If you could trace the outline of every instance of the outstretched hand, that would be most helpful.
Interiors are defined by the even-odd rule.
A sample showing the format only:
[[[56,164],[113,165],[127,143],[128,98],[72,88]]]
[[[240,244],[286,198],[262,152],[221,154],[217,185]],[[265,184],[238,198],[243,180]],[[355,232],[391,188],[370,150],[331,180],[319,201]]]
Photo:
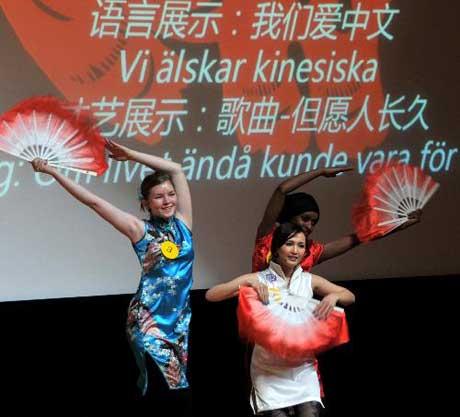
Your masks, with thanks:
[[[344,172],[346,172],[354,170],[354,167],[350,166],[345,166],[347,167],[328,168],[325,168],[323,171],[323,176],[326,177],[335,177],[340,174]]]
[[[36,158],[31,161],[31,164],[35,172],[45,173],[48,174],[52,174],[55,172],[55,168],[52,167],[48,165],[48,161],[40,158]]]
[[[409,227],[418,223],[421,221],[421,217],[423,212],[421,208],[411,212],[407,215],[407,219],[402,225],[395,229],[395,232],[403,230],[408,228]]]
[[[109,140],[107,140],[106,143],[106,147],[109,152],[110,152],[109,157],[118,161],[126,161],[131,159],[131,151],[130,149],[126,147]]]
[[[327,319],[330,314],[333,310],[337,303],[338,299],[337,295],[333,294],[328,294],[330,295],[325,296],[318,305],[313,312],[314,316],[319,320],[323,320]]]
[[[375,238],[372,240],[377,240],[393,234],[399,232],[412,226],[420,222],[421,221],[421,217],[423,212],[422,209],[418,209],[408,214],[408,218],[405,222],[395,229],[386,234],[383,235]]]
[[[269,293],[267,285],[263,284],[264,283],[260,282],[258,278],[255,277],[250,279],[246,282],[246,286],[252,287],[257,293],[259,297],[259,298],[264,304],[268,304],[269,302]]]
[[[413,223],[417,223],[421,221],[421,217],[423,212],[422,209],[418,209],[408,214],[408,221],[410,221]]]

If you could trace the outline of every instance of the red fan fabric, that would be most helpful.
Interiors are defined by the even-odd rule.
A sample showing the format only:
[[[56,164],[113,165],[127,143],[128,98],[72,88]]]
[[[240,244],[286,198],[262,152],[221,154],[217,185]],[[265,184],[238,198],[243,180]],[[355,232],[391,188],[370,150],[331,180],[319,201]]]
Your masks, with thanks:
[[[407,214],[423,206],[421,200],[437,188],[438,184],[419,169],[410,165],[396,164],[389,164],[372,173],[367,175],[359,202],[354,205],[352,212],[352,221],[356,234],[361,242],[367,242],[385,235],[401,225],[408,219]],[[391,207],[382,202],[382,198],[395,206]],[[375,208],[385,209],[379,211]],[[392,194],[390,198],[387,193]],[[387,192],[382,191],[383,187]]]
[[[239,300],[237,312],[239,330],[240,336],[244,339],[257,344],[279,357],[294,364],[303,362],[314,357],[319,353],[349,341],[348,325],[343,310],[335,309],[326,320],[319,320],[314,317],[312,312],[317,304],[309,303],[309,314],[305,313],[293,320],[289,320],[288,315],[283,314],[283,303],[272,302],[266,305],[261,302],[255,290],[250,287],[241,287],[239,293]]]
[[[383,216],[386,218],[382,220],[382,213],[374,210],[373,208],[376,202],[374,201],[372,191],[375,187],[378,178],[376,175],[367,177],[360,203],[355,204],[352,210],[352,221],[355,232],[358,238],[361,242],[365,243],[383,236],[390,232],[392,229],[391,225],[378,226],[383,221],[390,220],[390,216]]]
[[[27,131],[33,139],[34,135],[44,134],[50,130],[55,129],[54,133],[59,130],[59,135],[64,139],[55,146],[69,149],[68,159],[79,160],[74,167],[71,163],[68,167],[93,172],[98,175],[102,175],[108,167],[105,158],[105,140],[100,133],[94,126],[94,121],[89,112],[83,111],[75,112],[71,110],[71,105],[52,96],[38,96],[24,100],[5,113],[0,116],[0,137],[10,137],[9,141],[2,141],[1,149],[14,155],[13,151],[19,147],[13,142],[23,140]],[[18,130],[11,133],[11,127]],[[51,114],[51,127],[48,121]],[[65,138],[70,138],[64,144]],[[46,144],[53,147],[52,143]]]

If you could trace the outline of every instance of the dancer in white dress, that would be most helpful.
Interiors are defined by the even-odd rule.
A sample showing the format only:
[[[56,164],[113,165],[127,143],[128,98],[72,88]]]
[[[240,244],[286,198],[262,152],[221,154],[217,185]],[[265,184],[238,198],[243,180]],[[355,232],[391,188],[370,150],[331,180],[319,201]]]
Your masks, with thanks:
[[[352,304],[355,298],[353,294],[345,288],[334,284],[323,278],[303,271],[300,265],[306,253],[306,236],[300,228],[290,223],[285,223],[277,228],[273,236],[271,251],[273,255],[269,268],[261,273],[247,274],[209,289],[205,297],[210,301],[219,301],[238,295],[240,286],[248,286],[254,288],[263,302],[269,303],[269,286],[284,289],[297,296],[304,297],[307,301],[315,295],[323,298],[314,311],[315,318],[322,320],[326,319],[338,303],[345,306]],[[294,365],[256,344],[251,358],[251,378],[253,387],[250,400],[254,413],[272,417],[284,417],[292,414],[298,417],[313,417],[319,414],[320,405],[322,405],[319,381],[314,365],[314,357]]]

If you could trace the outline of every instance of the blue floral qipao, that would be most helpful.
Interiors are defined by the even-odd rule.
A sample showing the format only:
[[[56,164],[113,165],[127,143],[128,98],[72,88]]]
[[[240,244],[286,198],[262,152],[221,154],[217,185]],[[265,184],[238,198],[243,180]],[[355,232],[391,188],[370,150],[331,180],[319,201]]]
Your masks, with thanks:
[[[149,354],[161,370],[170,389],[187,388],[188,384],[186,377],[188,342],[188,333],[191,314],[189,294],[192,284],[192,265],[194,257],[192,234],[188,227],[179,219],[174,217],[167,221],[152,219],[145,222],[145,232],[143,238],[133,245],[135,251],[143,269],[138,290],[131,302],[128,310],[127,331],[140,371],[138,384],[145,395],[148,383],[145,359],[145,354]],[[173,241],[179,248],[179,255],[174,259],[168,259],[162,255],[159,245],[166,240]]]

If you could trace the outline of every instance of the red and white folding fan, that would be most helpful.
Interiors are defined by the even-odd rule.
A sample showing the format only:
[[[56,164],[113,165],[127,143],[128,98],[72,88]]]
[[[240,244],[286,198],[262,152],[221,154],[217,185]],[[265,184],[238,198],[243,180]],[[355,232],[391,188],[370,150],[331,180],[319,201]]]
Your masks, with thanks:
[[[30,162],[36,158],[47,160],[49,165],[94,175],[101,175],[107,168],[105,157],[105,140],[94,126],[90,117],[86,114],[72,112],[66,105],[55,97],[47,96],[31,98],[20,103],[10,110],[0,116],[0,150]]]
[[[308,299],[291,294],[286,290],[281,290],[277,288],[269,288],[269,303],[266,305],[262,303],[254,289],[250,287],[241,287],[239,291],[239,302],[237,312],[240,337],[244,339],[257,344],[279,357],[294,364],[299,363],[312,358],[319,353],[349,341],[348,327],[345,314],[343,309],[336,307],[326,320],[319,320],[312,314],[319,302],[313,299]]]
[[[365,182],[360,202],[353,207],[352,219],[356,233],[361,242],[365,242],[387,234],[409,220],[409,214],[424,207],[438,189],[440,185],[417,167],[399,164],[386,166],[374,173],[367,176]]]

